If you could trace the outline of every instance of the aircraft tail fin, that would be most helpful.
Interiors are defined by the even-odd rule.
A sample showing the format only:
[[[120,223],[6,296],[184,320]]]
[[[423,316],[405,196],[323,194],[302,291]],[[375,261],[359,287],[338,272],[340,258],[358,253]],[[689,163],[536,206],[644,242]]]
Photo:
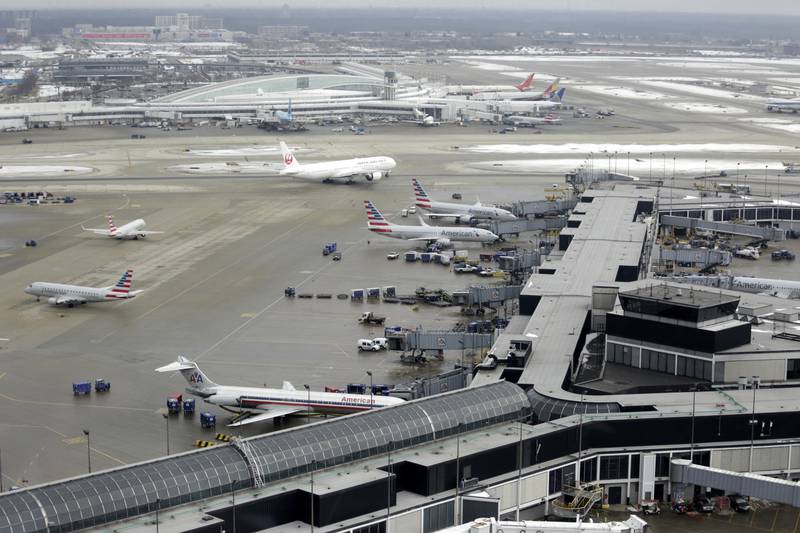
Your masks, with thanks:
[[[368,200],[364,200],[364,205],[366,212],[368,225],[368,229],[375,232],[391,232],[390,226],[392,225],[382,214],[372,202]]]
[[[112,236],[117,234],[118,233],[118,229],[115,224],[113,220],[113,216],[108,214],[107,219],[108,227],[109,231]]]
[[[555,95],[559,89],[560,78],[558,78],[550,84],[544,91],[544,98],[551,98]]]
[[[191,389],[202,391],[205,389],[216,387],[217,385],[201,371],[196,363],[180,355],[176,362],[157,368],[156,371],[162,373],[179,371],[189,384]]]
[[[420,182],[416,178],[412,178],[412,184],[414,189],[415,197],[415,204],[420,207],[424,209],[431,209],[431,200],[429,196]]]
[[[421,225],[427,227],[430,225],[426,223],[421,216],[418,215],[418,219],[419,219]]]
[[[292,104],[292,100],[291,97],[288,101],[288,107],[287,112],[288,120],[291,121],[293,120]]]
[[[131,290],[133,274],[133,269],[127,269],[114,286],[110,287],[110,291],[119,297],[126,297],[131,296]],[[138,294],[135,290],[134,293]]]
[[[283,158],[284,168],[297,168],[301,165],[296,159],[290,149],[284,141],[280,141],[280,145],[281,151]]]
[[[555,100],[556,98],[559,102],[563,101],[566,89],[566,88],[561,87],[557,92],[555,96]]]
[[[518,89],[520,91],[524,91],[528,90],[531,86],[533,81],[534,75],[534,73],[531,73],[525,80],[518,84],[514,85],[514,87]]]

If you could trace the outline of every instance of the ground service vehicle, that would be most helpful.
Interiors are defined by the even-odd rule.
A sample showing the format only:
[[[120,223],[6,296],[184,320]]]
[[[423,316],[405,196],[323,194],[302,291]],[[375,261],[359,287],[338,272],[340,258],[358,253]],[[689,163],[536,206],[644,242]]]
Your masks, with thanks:
[[[371,351],[375,352],[380,350],[382,348],[371,339],[359,339],[357,345],[359,351]]]
[[[371,311],[364,312],[359,318],[357,322],[364,324],[370,324],[383,325],[385,321],[386,317],[382,316],[376,315]]]
[[[387,259],[390,260],[395,260],[399,257],[399,253],[395,251],[394,251],[387,253]]]
[[[708,497],[702,496],[695,499],[694,503],[694,507],[696,511],[705,513],[709,513],[713,512],[714,508],[714,503]]]
[[[747,498],[741,495],[732,495],[729,497],[731,508],[738,512],[746,513],[747,512],[751,512],[752,508]]]

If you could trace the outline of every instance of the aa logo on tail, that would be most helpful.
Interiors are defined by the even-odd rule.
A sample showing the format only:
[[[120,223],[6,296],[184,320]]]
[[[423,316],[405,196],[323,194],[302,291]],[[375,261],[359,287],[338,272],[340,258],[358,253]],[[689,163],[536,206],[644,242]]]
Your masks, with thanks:
[[[193,372],[190,377],[189,379],[190,383],[199,384],[203,384],[204,380],[202,374],[198,372]]]

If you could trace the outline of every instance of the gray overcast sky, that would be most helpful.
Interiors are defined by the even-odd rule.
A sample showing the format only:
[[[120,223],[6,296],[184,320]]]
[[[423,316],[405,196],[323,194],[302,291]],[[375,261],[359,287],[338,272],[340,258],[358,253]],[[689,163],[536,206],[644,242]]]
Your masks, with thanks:
[[[604,10],[670,12],[756,13],[778,15],[800,15],[800,0],[764,0],[757,2],[749,0],[542,0],[449,0],[434,2],[427,0],[214,0],[101,0],[2,0],[0,9],[35,8],[39,9],[100,8],[124,9],[157,7],[163,9],[174,7],[182,9],[200,8],[251,7],[277,7],[286,3],[291,7],[332,7],[336,6],[359,7],[446,7],[450,5],[474,8],[521,8],[557,10]]]
[[[132,2],[128,0],[2,0],[0,9],[17,9],[30,8],[43,9],[98,8],[129,9],[157,7],[163,9],[172,7],[186,9],[205,7],[213,8],[236,7],[277,7],[287,3],[291,7],[332,7],[336,6],[359,7],[445,7],[452,5],[474,8],[515,8],[526,7],[532,9],[557,9],[619,11],[670,11],[733,13],[756,13],[778,15],[800,15],[800,0],[764,0],[757,2],[750,0],[668,0],[659,1],[649,0],[523,0],[449,0],[434,2],[427,0],[333,0],[329,1],[319,0],[136,0]]]

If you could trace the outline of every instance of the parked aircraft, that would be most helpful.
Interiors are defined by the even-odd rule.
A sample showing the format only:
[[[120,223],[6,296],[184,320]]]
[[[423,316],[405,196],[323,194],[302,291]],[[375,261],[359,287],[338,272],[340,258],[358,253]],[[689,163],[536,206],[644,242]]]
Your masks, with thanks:
[[[137,219],[125,224],[119,228],[115,226],[112,215],[107,216],[108,229],[104,229],[86,228],[81,226],[82,230],[92,232],[96,234],[118,239],[135,239],[144,238],[149,235],[165,233],[160,231],[153,231],[145,230],[146,222],[142,219]]]
[[[441,122],[435,121],[434,117],[415,108],[413,111],[416,120],[415,121],[419,126],[426,127],[438,127]]]
[[[366,158],[358,158],[306,164],[299,163],[285,142],[281,141],[280,144],[284,167],[280,174],[302,179],[317,180],[324,182],[329,182],[342,179],[351,183],[357,176],[363,176],[368,182],[377,181],[389,175],[391,170],[395,168],[396,162],[391,157],[381,156]]]
[[[443,218],[453,218],[456,223],[470,223],[480,220],[515,220],[516,218],[510,211],[492,206],[484,206],[479,201],[473,205],[433,201],[429,196],[420,182],[413,177],[412,182],[415,195],[415,205],[429,212],[428,217],[432,219]]]
[[[511,115],[504,118],[504,122],[516,126],[525,126],[548,125],[558,125],[562,124],[561,119],[551,114],[548,114],[543,117],[535,117],[516,115]]]
[[[737,291],[761,294],[790,299],[800,299],[800,281],[736,276],[711,276],[690,275],[670,277],[670,281],[708,286]]]
[[[47,302],[51,305],[64,305],[70,308],[80,304],[115,301],[116,300],[132,299],[142,292],[142,290],[131,291],[133,270],[128,269],[116,284],[108,287],[91,287],[45,282],[34,282],[24,289],[25,293],[36,296],[38,302],[43,297],[48,298]]]
[[[500,92],[507,91],[513,87],[514,88],[521,92],[531,91],[534,77],[534,73],[530,73],[524,80],[517,84],[509,85],[466,85],[448,86],[447,89],[448,94],[472,95],[484,92]]]
[[[530,91],[509,91],[488,92],[478,93],[472,96],[472,100],[519,100],[542,101],[553,101],[560,102],[565,93],[565,89],[559,88],[560,78],[552,82],[542,93],[537,93]]]
[[[453,242],[475,242],[490,243],[500,239],[497,235],[486,229],[470,227],[457,227],[429,226],[420,218],[420,226],[399,225],[388,222],[371,201],[365,200],[364,205],[367,215],[369,230],[387,237],[412,241],[421,241],[431,244],[436,244],[443,247],[448,246]]]
[[[792,100],[774,100],[766,102],[766,111],[784,112],[785,111],[794,113],[798,113],[800,110],[800,99],[794,99]]]
[[[220,406],[222,409],[246,416],[242,419],[228,425],[239,426],[299,413],[347,414],[400,404],[405,400],[392,396],[320,392],[296,389],[287,381],[283,381],[283,389],[218,385],[206,376],[200,369],[196,363],[180,355],[177,361],[156,369],[159,373],[179,371],[189,384],[186,391],[190,394],[202,397],[208,403]]]

